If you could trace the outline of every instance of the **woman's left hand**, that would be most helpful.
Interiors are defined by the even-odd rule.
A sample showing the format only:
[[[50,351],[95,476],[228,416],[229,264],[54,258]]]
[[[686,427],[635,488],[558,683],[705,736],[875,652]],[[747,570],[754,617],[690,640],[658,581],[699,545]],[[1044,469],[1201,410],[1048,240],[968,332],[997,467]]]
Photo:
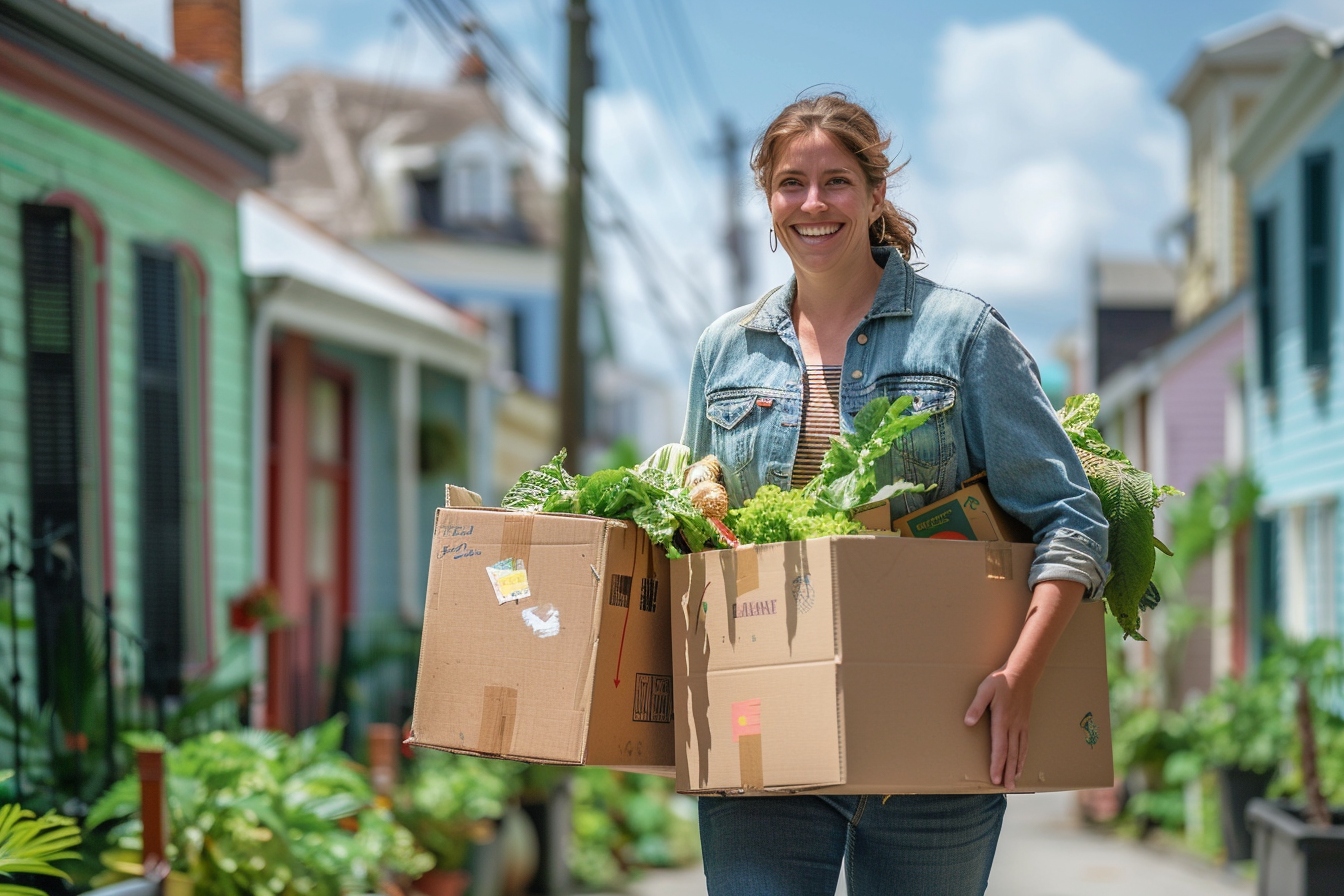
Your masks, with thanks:
[[[1034,690],[1051,651],[1082,598],[1085,586],[1076,582],[1064,580],[1039,581],[1033,590],[1031,603],[1021,632],[1007,661],[981,683],[964,719],[968,727],[978,723],[985,712],[989,711],[991,740],[989,773],[992,784],[1013,790],[1017,779],[1022,773],[1027,753],[1029,723]]]
[[[991,748],[989,774],[992,783],[1013,791],[1017,777],[1021,775],[1027,753],[1029,724],[1034,687],[1010,672],[1005,664],[982,681],[964,719],[966,726],[975,726],[987,709],[990,715]]]

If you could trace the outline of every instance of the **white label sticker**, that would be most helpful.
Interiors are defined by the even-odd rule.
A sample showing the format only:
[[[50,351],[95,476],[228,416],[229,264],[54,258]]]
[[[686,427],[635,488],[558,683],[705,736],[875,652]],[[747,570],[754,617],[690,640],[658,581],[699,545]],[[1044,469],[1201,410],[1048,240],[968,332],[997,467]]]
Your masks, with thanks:
[[[548,603],[544,608],[530,607],[523,610],[521,615],[524,621],[539,638],[551,637],[560,634],[560,619],[558,609]]]
[[[521,560],[507,559],[486,568],[486,572],[491,582],[494,591],[500,604],[512,601],[516,601],[532,597],[525,569]]]

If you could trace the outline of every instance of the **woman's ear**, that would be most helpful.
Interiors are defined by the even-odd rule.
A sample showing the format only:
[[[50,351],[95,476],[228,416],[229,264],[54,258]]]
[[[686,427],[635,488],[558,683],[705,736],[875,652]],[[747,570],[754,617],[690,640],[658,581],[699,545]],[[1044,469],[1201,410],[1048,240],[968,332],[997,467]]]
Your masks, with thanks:
[[[870,224],[876,221],[879,216],[880,216],[886,200],[887,184],[884,178],[873,190],[873,203],[870,212]]]

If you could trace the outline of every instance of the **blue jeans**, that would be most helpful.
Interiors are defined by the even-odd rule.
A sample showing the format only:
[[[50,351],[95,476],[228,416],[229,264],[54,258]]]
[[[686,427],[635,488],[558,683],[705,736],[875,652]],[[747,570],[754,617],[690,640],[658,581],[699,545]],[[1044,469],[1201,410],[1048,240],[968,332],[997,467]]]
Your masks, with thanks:
[[[847,858],[847,885],[850,896],[877,896],[881,894],[917,894],[921,896],[966,896],[985,892],[1006,805],[1003,794],[949,795],[846,796],[706,797],[699,798],[700,831],[709,896],[833,896],[843,858]]]

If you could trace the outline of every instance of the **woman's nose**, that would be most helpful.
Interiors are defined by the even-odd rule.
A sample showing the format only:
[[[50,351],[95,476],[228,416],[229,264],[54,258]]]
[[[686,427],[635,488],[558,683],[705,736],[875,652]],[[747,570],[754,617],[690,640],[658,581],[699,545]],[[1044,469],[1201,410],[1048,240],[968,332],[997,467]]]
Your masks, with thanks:
[[[826,204],[823,199],[819,187],[812,186],[808,188],[802,207],[802,210],[810,212],[821,210],[825,208]]]

